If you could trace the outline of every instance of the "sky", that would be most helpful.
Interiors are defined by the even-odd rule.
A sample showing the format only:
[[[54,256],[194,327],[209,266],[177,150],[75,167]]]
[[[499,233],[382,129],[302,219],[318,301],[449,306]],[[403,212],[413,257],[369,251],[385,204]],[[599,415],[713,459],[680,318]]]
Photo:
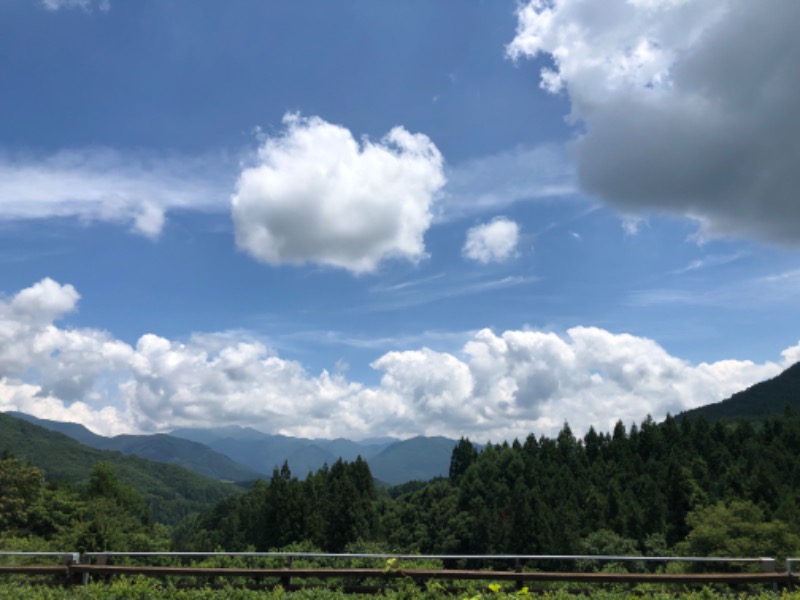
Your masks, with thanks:
[[[19,410],[42,418],[78,422],[103,435],[163,432],[179,427],[248,426],[270,433],[316,438],[438,435],[484,442],[556,434],[567,421],[575,434],[653,419],[721,400],[800,361],[800,121],[797,117],[800,3],[795,0],[610,0],[264,1],[118,0],[1,0],[0,5],[0,410]]]

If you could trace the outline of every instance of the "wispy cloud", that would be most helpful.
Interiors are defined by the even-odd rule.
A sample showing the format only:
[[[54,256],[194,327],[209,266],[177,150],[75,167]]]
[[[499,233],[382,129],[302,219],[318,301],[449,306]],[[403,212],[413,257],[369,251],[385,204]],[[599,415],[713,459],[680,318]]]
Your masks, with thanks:
[[[284,339],[293,342],[306,342],[371,350],[405,349],[422,346],[435,346],[439,348],[461,348],[478,330],[458,331],[427,330],[422,332],[410,334],[383,336],[372,336],[349,333],[337,330],[307,330],[305,331],[296,331],[280,336],[279,346]]]
[[[392,292],[421,286],[440,279],[446,275],[443,273],[439,273],[434,275],[417,279],[408,280],[393,284],[381,284],[370,287],[370,292]]]
[[[100,10],[105,12],[110,10],[110,0],[99,0],[95,3],[94,0],[42,0],[42,6],[46,9],[52,11],[57,11],[63,9],[78,8],[83,10],[89,12],[95,4]]]
[[[711,255],[698,259],[692,261],[684,267],[672,271],[671,274],[682,274],[686,273],[723,265],[728,264],[749,256],[751,252],[740,251],[731,254],[715,255]]]
[[[726,304],[723,294],[718,291],[712,292],[683,289],[653,288],[654,289],[638,290],[631,293],[628,298],[628,304],[635,306],[687,305],[702,306],[721,306]]]
[[[87,221],[104,221],[128,224],[135,233],[156,238],[162,230],[168,211],[177,209],[226,210],[229,205],[229,196],[233,180],[232,164],[223,157],[180,157],[140,153],[121,152],[104,148],[60,152],[43,158],[29,157],[11,157],[0,154],[0,221],[29,220],[56,217],[74,217]]]
[[[634,291],[629,295],[628,304],[636,306],[651,306],[674,305],[729,307],[756,309],[772,307],[785,302],[797,302],[800,298],[800,268],[772,274],[752,277],[733,282],[728,282],[708,288],[654,288]]]
[[[561,146],[553,143],[537,146],[523,146],[492,155],[478,158],[455,165],[447,173],[447,182],[438,206],[439,210],[437,217],[439,221],[448,221],[466,216],[503,208],[516,202],[574,195],[578,192],[574,171]]]
[[[391,291],[391,299],[384,301],[378,300],[369,305],[368,310],[383,311],[393,310],[427,304],[457,296],[465,296],[483,293],[495,290],[531,284],[539,281],[539,277],[529,276],[511,275],[499,278],[467,279],[455,280],[451,278],[438,279],[436,286],[421,285],[410,288]],[[385,289],[378,293],[385,293],[390,291]]]

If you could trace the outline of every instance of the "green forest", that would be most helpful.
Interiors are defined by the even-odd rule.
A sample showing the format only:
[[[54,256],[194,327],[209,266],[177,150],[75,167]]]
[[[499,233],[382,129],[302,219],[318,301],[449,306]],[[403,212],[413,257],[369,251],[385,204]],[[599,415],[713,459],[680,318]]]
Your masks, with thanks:
[[[465,438],[454,448],[448,478],[391,487],[377,486],[364,460],[340,461],[300,478],[285,465],[276,469],[269,481],[257,481],[248,489],[230,487],[230,494],[186,515],[162,510],[168,498],[155,499],[119,477],[119,467],[109,462],[96,462],[83,481],[50,478],[42,468],[7,451],[0,460],[0,546],[6,550],[226,551],[317,550],[330,552],[357,551],[435,554],[595,554],[729,556],[770,556],[780,559],[800,553],[800,417],[790,412],[758,422],[709,422],[702,418],[670,418],[659,424],[649,418],[628,428],[619,422],[610,434],[592,430],[578,439],[566,424],[556,438],[529,436],[526,440],[488,445],[479,451]],[[154,501],[163,517],[153,514]]]

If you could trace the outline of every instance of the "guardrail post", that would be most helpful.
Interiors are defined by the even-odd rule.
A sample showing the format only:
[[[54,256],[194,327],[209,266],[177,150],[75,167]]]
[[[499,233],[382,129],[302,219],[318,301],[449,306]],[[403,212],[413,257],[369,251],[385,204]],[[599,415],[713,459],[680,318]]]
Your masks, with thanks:
[[[777,571],[776,561],[774,558],[766,557],[761,557],[762,572],[767,573],[773,573]],[[772,588],[773,592],[777,592],[777,583],[773,583]]]
[[[291,585],[291,579],[292,581],[291,575],[287,573],[287,574],[282,576],[280,579],[282,587],[288,592]],[[291,570],[293,562],[293,558],[291,555],[286,557],[286,569]]]
[[[522,573],[522,565],[519,557],[515,557],[515,573]],[[516,580],[516,588],[519,592],[524,586],[522,580]]]
[[[71,566],[80,562],[80,554],[76,552],[72,553],[64,553],[61,557],[61,564],[66,566],[68,568],[67,579],[67,583],[84,583],[72,571]]]
[[[80,579],[79,581],[80,585],[87,585],[90,583],[91,577],[88,572],[80,573]],[[80,564],[91,564],[91,557],[81,554],[77,562]]]

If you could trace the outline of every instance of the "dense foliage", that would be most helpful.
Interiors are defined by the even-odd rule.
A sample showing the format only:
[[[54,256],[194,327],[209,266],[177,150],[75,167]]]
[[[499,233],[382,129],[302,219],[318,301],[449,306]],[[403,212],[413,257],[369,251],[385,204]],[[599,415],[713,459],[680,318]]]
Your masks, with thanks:
[[[60,550],[93,549],[136,550],[145,549],[259,551],[287,548],[340,552],[344,550],[468,554],[510,553],[539,554],[749,555],[782,558],[800,552],[800,497],[800,419],[790,412],[760,423],[709,423],[703,419],[667,419],[660,425],[649,419],[628,429],[620,422],[610,434],[591,431],[577,439],[566,424],[556,438],[528,436],[527,440],[477,449],[465,438],[453,450],[449,477],[377,491],[366,461],[338,462],[300,480],[285,465],[244,493],[210,501],[205,511],[194,513],[169,530],[147,494],[117,463],[98,462],[81,484],[47,482],[44,471],[13,455],[0,460],[0,539],[6,549],[56,548]]]
[[[648,419],[628,431],[620,422],[609,435],[590,430],[583,439],[576,439],[566,424],[556,439],[529,437],[522,443],[491,445],[477,455],[457,446],[449,481],[437,481],[399,500],[383,523],[392,547],[426,552],[563,554],[582,553],[599,532],[613,532],[616,542],[601,549],[605,552],[660,554],[669,550],[700,555],[747,554],[784,556],[800,549],[797,533],[800,477],[800,421],[793,413],[755,425],[749,423],[709,425],[706,421],[668,418],[660,425]],[[709,528],[726,532],[717,538],[702,531]]]
[[[254,548],[262,550],[281,547],[303,541],[332,552],[341,552],[353,541],[378,539],[380,535],[377,492],[367,463],[358,457],[353,463],[347,463],[340,460],[301,481],[293,477],[287,465],[275,470],[269,483],[259,482],[246,494],[228,499],[220,503],[209,513],[191,520],[175,532],[180,544],[187,548],[206,551],[222,548],[232,551]]]
[[[78,483],[87,481],[94,465],[100,462],[112,464],[122,480],[142,494],[152,519],[165,524],[174,524],[191,514],[204,509],[226,497],[241,491],[238,487],[198,475],[175,465],[157,463],[135,456],[124,456],[119,453],[87,447],[65,435],[47,430],[34,424],[0,413],[0,452],[7,452],[40,468],[49,482],[57,481]]]
[[[130,486],[121,482],[113,465],[100,462],[95,465],[87,482],[79,487],[64,483],[46,483],[41,470],[7,454],[0,461],[0,550],[19,551],[99,551],[119,548],[142,551],[166,551],[170,546],[169,528],[152,522],[143,496]]]
[[[465,438],[454,449],[449,478],[403,487],[405,494],[375,493],[365,462],[338,463],[303,480],[295,479],[286,466],[244,496],[223,501],[205,516],[195,519],[178,540],[184,549],[272,549],[299,542],[331,552],[372,542],[372,548],[402,552],[479,554],[492,553],[556,554],[595,553],[786,556],[800,550],[800,508],[796,491],[800,486],[800,419],[790,413],[761,423],[711,424],[702,419],[667,419],[659,425],[649,418],[628,430],[621,422],[608,434],[591,430],[579,440],[566,424],[556,439],[530,436],[523,442],[488,446],[479,452]]]

